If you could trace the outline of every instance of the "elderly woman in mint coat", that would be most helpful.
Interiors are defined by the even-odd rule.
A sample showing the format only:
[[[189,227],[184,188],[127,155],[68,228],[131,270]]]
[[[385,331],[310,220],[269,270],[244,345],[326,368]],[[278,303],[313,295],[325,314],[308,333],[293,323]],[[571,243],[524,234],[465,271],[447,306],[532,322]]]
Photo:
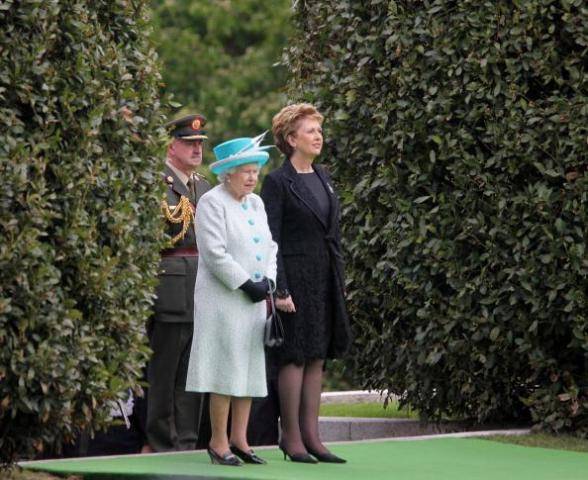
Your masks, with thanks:
[[[246,436],[247,426],[252,397],[265,397],[267,393],[263,338],[266,313],[265,299],[269,289],[268,279],[275,285],[277,245],[272,239],[263,202],[254,192],[260,167],[268,160],[268,154],[259,145],[260,137],[231,140],[216,147],[213,151],[219,160],[211,165],[211,170],[223,181],[200,198],[195,218],[199,256],[198,269],[194,297],[194,333],[185,390],[197,392],[210,392],[210,411],[212,435],[208,451],[213,463],[237,466],[242,464],[236,456],[247,463],[266,463],[249,448]],[[231,426],[230,443],[226,433],[229,409],[231,409]]]

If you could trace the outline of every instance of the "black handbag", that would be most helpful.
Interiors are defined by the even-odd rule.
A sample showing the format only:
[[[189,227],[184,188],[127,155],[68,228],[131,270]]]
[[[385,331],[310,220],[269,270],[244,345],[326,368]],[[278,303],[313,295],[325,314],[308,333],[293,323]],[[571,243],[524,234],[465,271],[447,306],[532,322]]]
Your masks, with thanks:
[[[269,313],[266,319],[264,337],[264,345],[268,348],[276,348],[281,346],[284,342],[284,328],[281,319],[275,306],[274,297],[275,288],[272,288],[272,284],[268,278],[269,296]]]

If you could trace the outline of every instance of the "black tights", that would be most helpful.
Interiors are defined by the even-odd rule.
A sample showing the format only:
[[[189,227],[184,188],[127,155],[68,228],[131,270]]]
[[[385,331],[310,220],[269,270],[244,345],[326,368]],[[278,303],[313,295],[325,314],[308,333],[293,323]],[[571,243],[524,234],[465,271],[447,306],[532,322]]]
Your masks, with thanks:
[[[320,440],[318,420],[322,386],[322,376],[324,360],[320,359],[310,361],[303,366],[298,366],[294,364],[289,364],[282,367],[279,372],[278,383],[280,402],[282,438],[281,442],[284,448],[291,454],[307,453],[307,448],[315,452],[324,453],[328,451]]]

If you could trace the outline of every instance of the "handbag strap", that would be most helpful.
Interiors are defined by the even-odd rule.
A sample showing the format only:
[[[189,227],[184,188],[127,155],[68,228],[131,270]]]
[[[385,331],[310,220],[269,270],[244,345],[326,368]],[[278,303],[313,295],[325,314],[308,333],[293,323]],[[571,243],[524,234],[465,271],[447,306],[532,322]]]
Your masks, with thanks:
[[[277,337],[281,338],[281,341],[283,341],[284,335],[284,328],[280,317],[276,309],[275,305],[274,296],[274,292],[276,291],[276,287],[272,287],[271,281],[267,278],[268,286],[268,291],[270,299],[270,315],[272,319],[272,325],[275,330],[275,333]]]
[[[270,300],[270,314],[273,315],[276,313],[276,310],[274,298],[274,292],[276,291],[276,287],[274,285],[272,289],[272,283],[270,279],[267,279],[268,287],[268,292]]]

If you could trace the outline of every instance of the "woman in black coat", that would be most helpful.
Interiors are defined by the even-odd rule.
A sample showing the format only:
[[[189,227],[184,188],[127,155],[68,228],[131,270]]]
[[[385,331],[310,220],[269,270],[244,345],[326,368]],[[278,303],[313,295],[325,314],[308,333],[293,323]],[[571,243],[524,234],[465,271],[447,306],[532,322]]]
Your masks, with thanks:
[[[273,239],[278,243],[277,308],[281,310],[285,329],[285,344],[275,351],[275,361],[279,364],[278,385],[280,401],[282,436],[280,447],[291,460],[310,463],[315,461],[309,454],[324,462],[345,462],[328,451],[319,438],[318,421],[324,359],[341,357],[350,343],[350,332],[344,299],[344,277],[339,228],[339,203],[331,182],[325,170],[313,162],[323,149],[322,116],[311,104],[296,104],[285,107],[273,119],[273,132],[277,146],[286,157],[283,165],[266,176],[261,191]]]

